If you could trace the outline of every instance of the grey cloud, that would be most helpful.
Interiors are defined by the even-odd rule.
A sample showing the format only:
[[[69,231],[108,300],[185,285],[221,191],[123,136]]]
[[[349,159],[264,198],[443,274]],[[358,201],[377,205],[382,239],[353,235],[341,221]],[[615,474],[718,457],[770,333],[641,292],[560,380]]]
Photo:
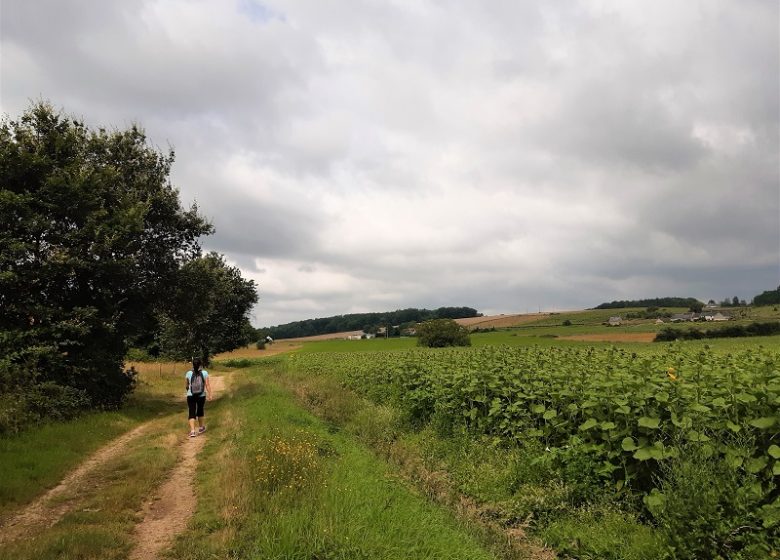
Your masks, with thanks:
[[[285,0],[218,2],[52,0],[3,4],[1,108],[14,116],[40,95],[93,123],[121,127],[138,120],[154,143],[177,149],[173,177],[185,203],[194,198],[218,230],[203,246],[223,252],[243,270],[262,277],[258,324],[364,310],[461,305],[506,312],[590,306],[604,300],[669,295],[746,298],[778,284],[780,272],[780,6],[777,2],[751,1],[545,3],[491,2],[419,3]]]
[[[318,243],[317,239],[320,217],[273,202],[258,202],[223,193],[208,201],[202,208],[204,214],[211,217],[216,226],[216,232],[203,243],[210,248],[233,255],[275,257],[307,257],[316,251]]]

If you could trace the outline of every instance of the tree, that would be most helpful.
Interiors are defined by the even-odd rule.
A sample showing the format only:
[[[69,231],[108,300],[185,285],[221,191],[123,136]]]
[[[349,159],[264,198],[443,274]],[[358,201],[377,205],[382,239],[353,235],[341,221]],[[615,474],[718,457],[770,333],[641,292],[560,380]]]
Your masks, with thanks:
[[[77,392],[93,406],[116,406],[133,387],[133,376],[122,369],[128,338],[138,333],[169,286],[182,263],[200,254],[198,238],[213,231],[194,206],[184,210],[168,177],[174,158],[172,151],[164,155],[148,145],[143,131],[135,126],[123,131],[91,130],[81,122],[57,112],[46,103],[36,103],[16,121],[4,119],[0,125],[0,347],[0,391],[24,395],[31,386],[56,386]]]
[[[418,346],[435,347],[460,346],[470,346],[471,343],[468,329],[460,325],[451,319],[435,319],[424,322],[417,327]]]
[[[217,353],[227,351],[249,343],[255,338],[256,333],[249,323],[247,314],[258,300],[255,281],[243,279],[238,268],[227,265],[221,255],[212,252],[203,257],[186,263],[177,274],[176,288],[159,314],[160,330],[160,345],[164,354],[176,359],[189,359],[198,355],[206,365],[210,357]]]
[[[780,285],[776,290],[769,290],[765,291],[760,294],[755,296],[752,303],[757,306],[768,305],[775,305],[780,304]]]
[[[702,310],[704,306],[702,302],[696,301],[698,302],[693,303],[689,306],[689,310],[696,313],[700,313]]]

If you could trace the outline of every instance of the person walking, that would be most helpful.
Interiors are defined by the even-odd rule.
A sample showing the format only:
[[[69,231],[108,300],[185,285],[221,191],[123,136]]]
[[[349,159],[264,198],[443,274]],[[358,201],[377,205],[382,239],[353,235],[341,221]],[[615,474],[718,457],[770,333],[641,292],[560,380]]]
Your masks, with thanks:
[[[190,430],[189,437],[194,437],[206,431],[206,427],[204,421],[204,408],[206,399],[211,400],[212,394],[208,372],[202,369],[201,359],[195,357],[192,362],[192,369],[185,374],[188,410],[188,419]],[[196,421],[197,420],[198,428],[196,432]]]

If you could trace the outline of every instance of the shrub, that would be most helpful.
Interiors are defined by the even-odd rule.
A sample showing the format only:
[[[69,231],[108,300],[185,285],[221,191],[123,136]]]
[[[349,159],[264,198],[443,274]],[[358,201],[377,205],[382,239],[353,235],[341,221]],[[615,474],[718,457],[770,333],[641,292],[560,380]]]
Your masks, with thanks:
[[[437,319],[422,323],[417,329],[418,341],[418,346],[424,346],[434,348],[453,346],[470,346],[471,343],[468,329],[458,324],[453,319]]]

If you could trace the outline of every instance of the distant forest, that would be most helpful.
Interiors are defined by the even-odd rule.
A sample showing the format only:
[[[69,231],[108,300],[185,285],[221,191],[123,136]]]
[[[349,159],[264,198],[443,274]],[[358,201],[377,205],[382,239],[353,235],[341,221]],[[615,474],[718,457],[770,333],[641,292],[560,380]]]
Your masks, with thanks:
[[[412,325],[426,320],[448,318],[453,319],[475,317],[482,316],[476,309],[468,307],[441,307],[435,310],[411,308],[387,312],[380,312],[351,314],[305,320],[267,328],[256,329],[259,336],[270,336],[276,339],[302,337],[348,331],[362,330],[366,332],[376,332],[382,327],[390,327]]]
[[[665,297],[649,299],[613,301],[608,303],[602,303],[593,309],[613,309],[643,307],[677,307],[692,308],[703,304],[694,298]],[[780,304],[780,285],[777,289],[765,291],[752,299],[752,304],[757,306],[766,305],[775,305]],[[723,300],[718,304],[722,307],[735,307],[748,305],[744,300],[740,300],[736,296],[731,300],[727,298]],[[715,303],[712,299],[709,303]]]
[[[625,308],[648,307],[677,307],[688,308],[697,304],[702,305],[696,298],[666,297],[662,298],[656,298],[636,300],[629,300],[613,301],[609,303],[603,303],[594,308],[597,309],[614,309]]]

